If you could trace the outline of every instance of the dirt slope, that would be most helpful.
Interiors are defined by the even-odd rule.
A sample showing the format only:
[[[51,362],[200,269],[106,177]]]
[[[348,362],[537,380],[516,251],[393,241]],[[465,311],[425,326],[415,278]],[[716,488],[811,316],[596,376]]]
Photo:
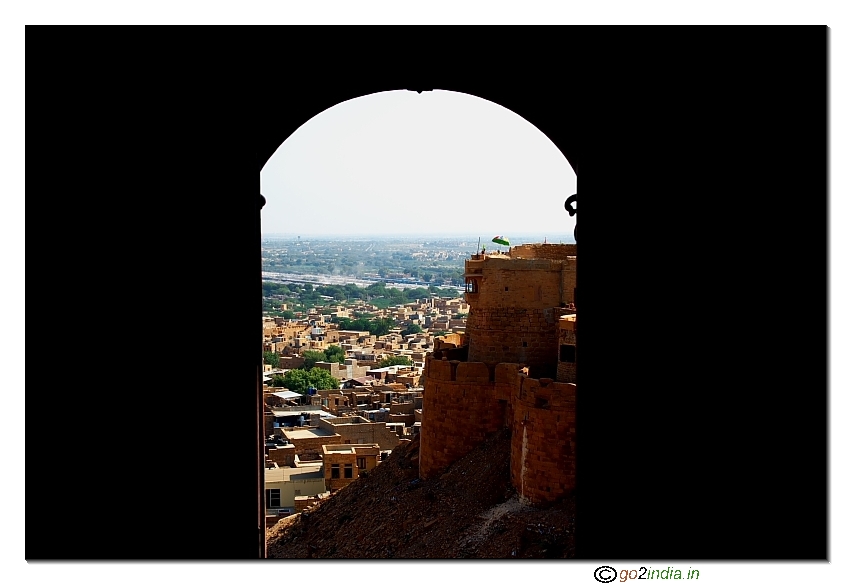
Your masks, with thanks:
[[[574,498],[570,497],[546,509],[535,509],[520,503],[509,478],[510,433],[506,430],[493,437],[447,470],[441,477],[426,481],[418,479],[419,438],[397,447],[384,463],[311,509],[283,520],[268,530],[268,557],[277,558],[574,558]]]

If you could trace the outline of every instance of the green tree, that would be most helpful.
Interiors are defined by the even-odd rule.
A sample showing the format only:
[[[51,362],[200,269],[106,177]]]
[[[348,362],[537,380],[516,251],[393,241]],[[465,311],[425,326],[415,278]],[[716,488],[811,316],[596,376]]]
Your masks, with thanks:
[[[263,357],[264,363],[270,365],[274,368],[280,368],[280,359],[279,355],[273,352],[264,352]]]
[[[422,332],[423,331],[421,327],[417,324],[416,323],[412,323],[408,325],[407,326],[404,332],[405,335],[414,334],[418,334]]]
[[[393,326],[394,322],[392,318],[379,318],[369,322],[369,326],[368,329],[370,333],[376,336],[381,336],[386,335]]]
[[[336,345],[330,345],[324,352],[326,362],[336,362],[343,365],[345,358],[345,352],[340,346]]]
[[[412,366],[413,362],[408,357],[402,356],[391,356],[384,359],[377,364],[379,368],[390,366],[403,365]]]
[[[339,389],[339,381],[332,376],[329,371],[317,368],[314,368],[308,372],[308,378],[311,387],[322,390]]]
[[[307,371],[311,370],[314,366],[316,362],[325,360],[325,353],[322,351],[308,350],[304,350],[301,355],[305,360],[304,366],[300,367]]]
[[[281,317],[285,318],[286,319],[294,319],[295,315],[293,311],[291,310],[285,310],[281,313]]]
[[[274,375],[273,379],[272,380],[272,386],[275,387],[284,387],[284,381],[285,383],[284,376],[282,375]]]
[[[281,379],[281,385],[289,390],[303,394],[307,394],[309,388],[311,387],[322,390],[335,389],[339,387],[339,382],[327,371],[322,369],[314,368],[309,371],[298,369],[288,371]]]
[[[287,388],[289,390],[302,394],[306,394],[309,386],[307,371],[297,369],[286,372],[284,376],[280,378],[280,386]],[[274,379],[276,381],[278,377]],[[279,386],[276,383],[275,386]]]

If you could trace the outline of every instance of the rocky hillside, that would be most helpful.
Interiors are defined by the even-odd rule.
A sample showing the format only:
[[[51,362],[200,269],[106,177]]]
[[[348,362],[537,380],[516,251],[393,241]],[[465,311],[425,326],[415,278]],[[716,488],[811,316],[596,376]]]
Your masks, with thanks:
[[[389,458],[369,473],[308,510],[282,520],[267,530],[268,556],[272,558],[574,558],[575,500],[570,497],[546,509],[535,509],[521,503],[509,481],[510,433],[506,430],[497,434],[450,468],[439,478],[423,481],[418,478],[419,437],[395,448]]]

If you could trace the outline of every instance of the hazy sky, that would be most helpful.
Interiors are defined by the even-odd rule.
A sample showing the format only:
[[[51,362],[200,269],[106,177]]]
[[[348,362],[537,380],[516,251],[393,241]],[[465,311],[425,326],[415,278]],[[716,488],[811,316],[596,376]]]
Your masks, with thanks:
[[[562,153],[545,135],[519,115],[495,103],[463,93],[436,90],[431,92],[394,91],[377,93],[340,103],[309,120],[284,142],[266,164],[261,174],[262,192],[268,201],[262,212],[262,234],[302,235],[365,234],[462,234],[487,240],[499,234],[508,237],[538,233],[552,242],[571,242],[575,219],[564,210],[564,200],[576,191],[577,177]]]

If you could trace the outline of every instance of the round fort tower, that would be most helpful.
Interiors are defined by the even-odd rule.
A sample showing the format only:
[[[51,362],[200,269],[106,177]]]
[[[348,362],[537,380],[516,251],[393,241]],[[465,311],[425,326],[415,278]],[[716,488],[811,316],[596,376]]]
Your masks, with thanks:
[[[576,245],[535,244],[515,247],[507,254],[474,255],[465,263],[466,301],[471,306],[465,330],[469,338],[469,360],[493,364],[503,362],[523,363],[529,366],[531,376],[555,377],[559,350],[559,309],[575,302],[576,272]]]

